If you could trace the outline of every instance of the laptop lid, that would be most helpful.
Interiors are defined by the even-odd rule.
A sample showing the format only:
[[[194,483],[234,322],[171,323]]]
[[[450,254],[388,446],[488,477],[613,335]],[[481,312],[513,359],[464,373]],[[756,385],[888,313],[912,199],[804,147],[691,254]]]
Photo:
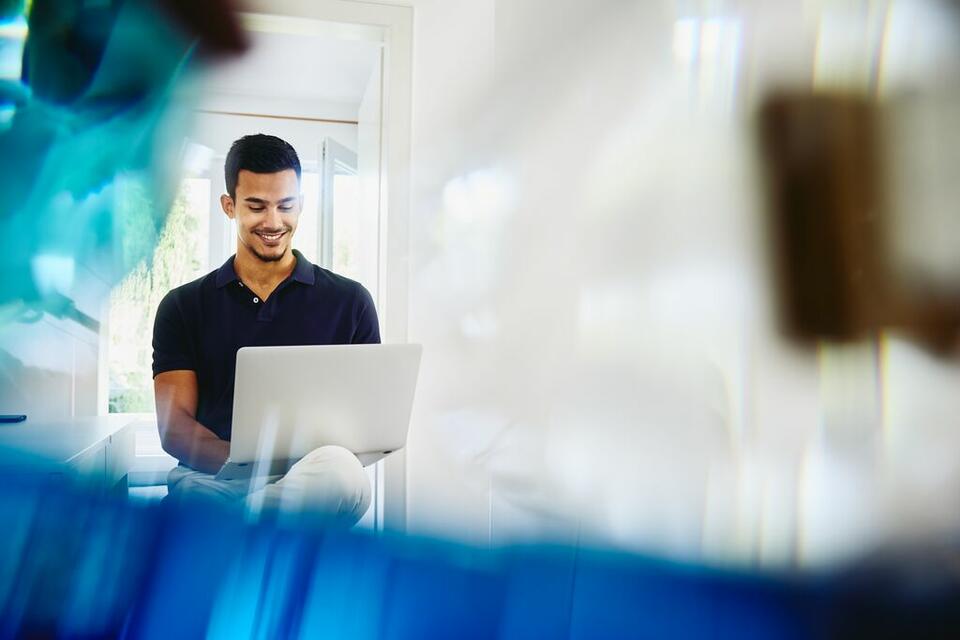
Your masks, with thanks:
[[[230,462],[238,463],[266,460],[295,460],[321,445],[339,445],[357,454],[394,451],[405,446],[422,349],[419,344],[244,347],[237,354],[230,454]]]

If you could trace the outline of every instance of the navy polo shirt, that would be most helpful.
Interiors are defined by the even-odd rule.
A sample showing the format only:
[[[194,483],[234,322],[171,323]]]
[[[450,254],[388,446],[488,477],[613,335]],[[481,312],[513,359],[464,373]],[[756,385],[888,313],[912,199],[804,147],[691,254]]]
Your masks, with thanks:
[[[197,421],[225,440],[230,440],[237,350],[245,346],[272,346],[380,343],[378,320],[371,296],[362,285],[311,263],[294,249],[297,262],[292,274],[275,289],[266,301],[260,300],[237,276],[232,257],[216,271],[172,290],[161,301],[155,318],[153,341],[153,376],[172,370],[191,370],[196,372],[198,387]]]

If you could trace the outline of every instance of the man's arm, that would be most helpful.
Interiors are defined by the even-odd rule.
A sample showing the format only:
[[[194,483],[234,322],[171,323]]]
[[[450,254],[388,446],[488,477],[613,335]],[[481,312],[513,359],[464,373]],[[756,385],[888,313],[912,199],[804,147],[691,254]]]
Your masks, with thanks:
[[[195,420],[198,398],[198,389],[196,373],[190,370],[174,370],[156,374],[154,381],[158,425],[163,449],[184,464],[198,471],[215,474],[223,465],[229,455],[229,443]]]
[[[355,325],[351,343],[356,344],[377,344],[381,342],[378,317],[372,297],[364,287],[359,286],[355,315]]]

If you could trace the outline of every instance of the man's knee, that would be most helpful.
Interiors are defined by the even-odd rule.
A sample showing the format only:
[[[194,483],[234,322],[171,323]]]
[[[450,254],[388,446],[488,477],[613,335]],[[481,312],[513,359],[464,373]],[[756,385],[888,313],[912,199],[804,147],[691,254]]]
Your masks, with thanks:
[[[368,477],[357,457],[348,450],[338,446],[324,446],[310,452],[294,465],[276,486],[282,491],[281,503],[296,508],[315,511],[352,525],[360,519],[369,507],[371,500],[371,489]]]

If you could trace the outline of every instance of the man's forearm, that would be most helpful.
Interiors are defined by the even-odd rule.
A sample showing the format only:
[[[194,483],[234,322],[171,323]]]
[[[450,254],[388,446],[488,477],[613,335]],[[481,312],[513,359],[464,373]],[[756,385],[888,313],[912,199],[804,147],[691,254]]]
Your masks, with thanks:
[[[222,439],[191,417],[186,415],[180,415],[175,418],[171,418],[161,438],[164,450],[184,464],[198,471],[215,474],[223,465],[229,454],[229,442]]]

